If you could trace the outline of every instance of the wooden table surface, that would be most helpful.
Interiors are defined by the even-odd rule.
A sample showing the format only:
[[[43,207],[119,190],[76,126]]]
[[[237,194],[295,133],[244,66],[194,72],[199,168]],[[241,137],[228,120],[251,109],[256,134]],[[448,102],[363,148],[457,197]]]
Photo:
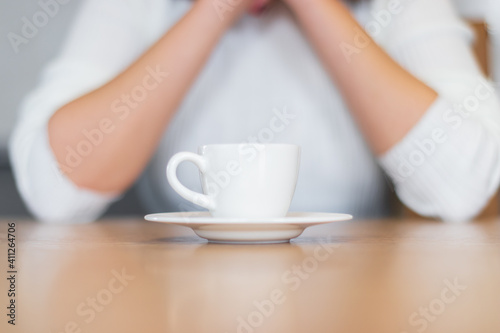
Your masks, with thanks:
[[[382,332],[386,333],[417,332],[500,332],[500,220],[487,220],[466,224],[452,224],[415,220],[350,221],[310,228],[299,238],[288,244],[262,245],[228,245],[207,243],[194,235],[189,229],[148,222],[138,219],[100,221],[93,224],[60,226],[10,220],[1,220],[0,229],[2,278],[0,284],[1,315],[0,332],[58,333],[63,332],[310,332]],[[16,326],[7,324],[7,229],[7,222],[16,222]]]

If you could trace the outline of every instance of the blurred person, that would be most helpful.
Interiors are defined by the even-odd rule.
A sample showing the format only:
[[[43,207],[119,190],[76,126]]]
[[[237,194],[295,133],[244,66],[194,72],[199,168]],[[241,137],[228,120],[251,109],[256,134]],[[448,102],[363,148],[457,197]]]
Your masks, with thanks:
[[[500,177],[500,111],[497,96],[481,72],[470,47],[474,35],[457,14],[449,0],[384,0],[362,1],[319,0],[286,0],[270,2],[257,0],[85,0],[58,57],[46,67],[38,87],[25,99],[10,145],[11,159],[20,193],[34,215],[40,220],[71,223],[96,220],[135,181],[150,212],[185,210],[184,201],[166,184],[165,167],[169,158],[178,151],[195,151],[198,146],[212,143],[283,142],[301,145],[303,154],[301,170],[291,210],[341,212],[361,217],[375,217],[390,213],[389,188],[384,172],[392,179],[397,195],[405,205],[422,215],[453,221],[469,220],[478,214],[496,191]],[[194,168],[184,167],[179,170],[179,179],[190,188],[201,188]]]

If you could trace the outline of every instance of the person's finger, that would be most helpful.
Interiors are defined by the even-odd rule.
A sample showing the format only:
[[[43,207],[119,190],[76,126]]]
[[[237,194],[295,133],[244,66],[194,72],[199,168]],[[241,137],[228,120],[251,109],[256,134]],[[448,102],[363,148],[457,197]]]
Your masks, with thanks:
[[[250,12],[254,14],[258,14],[262,12],[270,1],[271,0],[255,0],[252,5],[250,9]]]

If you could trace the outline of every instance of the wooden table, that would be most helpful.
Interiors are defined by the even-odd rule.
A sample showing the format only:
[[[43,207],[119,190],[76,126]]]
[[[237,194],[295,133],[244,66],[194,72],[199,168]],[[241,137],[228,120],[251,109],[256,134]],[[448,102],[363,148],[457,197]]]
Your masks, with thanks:
[[[2,280],[0,294],[2,312],[0,332],[58,333],[63,332],[229,332],[382,332],[387,333],[440,332],[500,332],[500,220],[490,220],[458,225],[416,220],[357,221],[337,223],[311,228],[290,244],[260,245],[233,245],[209,244],[195,236],[189,229],[148,222],[138,219],[100,221],[94,224],[59,226],[9,220],[0,223]],[[16,222],[16,327],[7,324],[7,253],[7,222]]]

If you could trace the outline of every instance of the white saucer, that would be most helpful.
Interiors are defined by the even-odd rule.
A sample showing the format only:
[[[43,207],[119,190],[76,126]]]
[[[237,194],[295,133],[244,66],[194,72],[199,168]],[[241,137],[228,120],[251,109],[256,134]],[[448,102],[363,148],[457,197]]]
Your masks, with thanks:
[[[311,226],[333,222],[351,220],[353,216],[346,214],[298,212],[288,213],[286,217],[278,218],[221,218],[213,217],[207,212],[177,212],[175,213],[163,213],[146,215],[145,219],[149,221],[166,223],[189,227],[199,236],[213,242],[236,243],[267,243],[286,242],[293,238],[298,237],[306,228]]]

